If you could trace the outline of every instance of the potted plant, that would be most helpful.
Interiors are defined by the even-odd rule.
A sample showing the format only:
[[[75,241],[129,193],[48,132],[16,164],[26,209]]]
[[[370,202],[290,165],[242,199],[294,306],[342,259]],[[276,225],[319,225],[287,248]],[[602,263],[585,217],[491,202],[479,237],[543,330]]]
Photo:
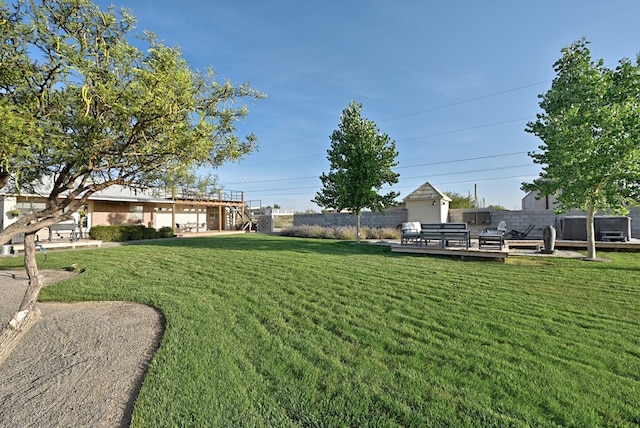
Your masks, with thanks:
[[[20,211],[19,210],[14,208],[15,209],[13,209],[9,211],[9,215],[13,217],[17,217],[20,213]]]

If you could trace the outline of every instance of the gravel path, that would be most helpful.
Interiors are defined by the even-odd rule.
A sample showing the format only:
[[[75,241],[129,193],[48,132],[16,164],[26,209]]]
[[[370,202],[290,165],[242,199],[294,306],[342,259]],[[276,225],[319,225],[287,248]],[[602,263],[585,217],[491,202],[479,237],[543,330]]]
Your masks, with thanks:
[[[0,427],[125,427],[129,425],[134,404],[149,363],[161,339],[164,323],[162,315],[155,309],[145,305],[126,302],[86,302],[82,303],[37,303],[43,316],[24,337],[13,352],[0,367]],[[17,310],[27,285],[25,271],[0,271],[0,320],[4,327]],[[73,273],[64,271],[42,270],[45,282],[49,284],[69,278]]]

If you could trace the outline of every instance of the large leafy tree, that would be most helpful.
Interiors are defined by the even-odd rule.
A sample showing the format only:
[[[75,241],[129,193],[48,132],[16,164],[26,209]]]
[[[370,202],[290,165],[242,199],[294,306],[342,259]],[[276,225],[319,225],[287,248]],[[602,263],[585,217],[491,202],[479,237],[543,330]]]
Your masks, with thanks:
[[[362,105],[351,100],[350,105],[342,113],[339,126],[331,135],[331,148],[327,151],[330,164],[330,171],[320,177],[323,186],[312,201],[322,207],[340,210],[347,209],[356,215],[357,242],[360,242],[360,219],[362,210],[368,208],[375,211],[380,211],[395,204],[395,198],[400,194],[392,191],[383,195],[379,193],[383,185],[397,184],[399,175],[390,169],[397,165],[396,158],[398,154],[394,143],[387,134],[381,133],[373,122],[361,116]]]
[[[248,113],[245,105],[235,104],[240,97],[263,97],[247,85],[234,85],[229,82],[219,82],[212,71],[202,72],[191,69],[177,48],[164,46],[151,32],[140,34],[134,44],[133,35],[135,20],[126,10],[101,9],[89,0],[0,0],[0,184],[19,192],[34,191],[43,192],[48,202],[43,210],[23,216],[0,233],[0,243],[4,243],[17,234],[25,233],[25,263],[30,285],[20,309],[28,314],[33,312],[40,285],[35,256],[34,234],[41,229],[69,218],[94,193],[113,185],[143,187],[163,184],[166,177],[178,177],[201,166],[217,166],[228,160],[236,159],[253,150],[256,141],[251,134],[243,139],[236,137],[236,123]]]
[[[447,191],[443,192],[451,199],[449,206],[450,209],[471,208],[473,207],[472,201],[470,196],[465,196],[453,191]]]
[[[541,195],[557,195],[557,212],[564,212],[574,207],[587,212],[588,258],[596,258],[593,219],[598,210],[625,213],[628,205],[638,201],[640,196],[640,62],[621,59],[615,69],[605,68],[603,60],[592,61],[587,41],[583,39],[562,49],[562,57],[553,65],[557,75],[548,91],[540,97],[540,107],[544,112],[537,115],[537,120],[527,124],[526,131],[538,136],[543,142],[539,147],[540,151],[529,154],[535,163],[542,165],[542,171],[537,179],[530,183],[523,183],[522,187],[524,191],[536,190]]]

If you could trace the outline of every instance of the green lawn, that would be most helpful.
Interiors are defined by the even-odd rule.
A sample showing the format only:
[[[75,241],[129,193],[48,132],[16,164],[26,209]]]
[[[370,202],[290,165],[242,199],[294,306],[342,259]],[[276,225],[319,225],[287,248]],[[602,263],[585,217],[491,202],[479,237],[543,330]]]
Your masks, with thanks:
[[[220,237],[170,240],[98,250],[51,252],[44,268],[76,265],[87,270],[83,275],[43,290],[41,300],[131,300],[159,307],[166,317],[167,329],[138,399],[132,425],[138,427],[185,426],[323,426],[383,427],[402,426],[624,427],[640,425],[640,254],[598,253],[613,260],[609,263],[547,258],[510,258],[506,264],[393,254],[386,247],[258,235],[237,235]],[[0,259],[0,267],[16,267],[22,259]]]

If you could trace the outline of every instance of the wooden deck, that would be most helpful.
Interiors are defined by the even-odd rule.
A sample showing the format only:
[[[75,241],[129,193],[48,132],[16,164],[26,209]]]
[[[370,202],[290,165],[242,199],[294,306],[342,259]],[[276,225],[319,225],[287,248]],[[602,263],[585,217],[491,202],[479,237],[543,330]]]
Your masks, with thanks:
[[[496,247],[490,247],[478,248],[478,239],[472,239],[470,248],[466,249],[463,247],[451,247],[441,248],[436,245],[423,245],[421,246],[412,244],[402,245],[395,243],[390,244],[391,252],[458,257],[463,260],[468,259],[491,259],[505,261],[509,255],[527,255],[528,253],[520,250],[526,249],[537,250],[531,253],[538,253],[538,250],[543,247],[543,240],[507,240],[505,244],[501,250]],[[596,249],[599,251],[618,251],[633,252],[640,251],[640,239],[632,239],[628,242],[608,242],[596,241]],[[573,253],[576,250],[587,250],[587,241],[578,241],[558,240],[555,245],[555,249],[560,250],[575,250],[567,252]]]
[[[640,239],[634,238],[627,242],[610,242],[596,241],[596,250],[613,251],[626,251],[631,252],[640,251]],[[587,241],[557,240],[554,247],[558,249],[587,250]],[[513,240],[507,240],[510,248],[537,248],[543,245],[543,240]]]
[[[471,246],[467,249],[462,246],[458,247],[450,247],[442,248],[438,245],[407,245],[391,244],[391,252],[402,253],[445,256],[458,257],[463,260],[472,259],[489,259],[498,260],[504,262],[509,254],[509,248],[506,244],[502,249],[487,247],[479,249],[477,240],[472,240]]]

